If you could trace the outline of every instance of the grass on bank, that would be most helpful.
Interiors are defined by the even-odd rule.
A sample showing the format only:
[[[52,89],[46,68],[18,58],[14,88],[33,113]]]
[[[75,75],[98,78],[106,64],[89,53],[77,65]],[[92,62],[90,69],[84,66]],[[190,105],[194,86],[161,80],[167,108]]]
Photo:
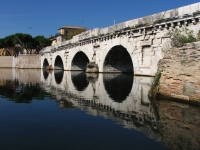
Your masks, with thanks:
[[[152,97],[156,96],[157,92],[157,87],[159,84],[160,79],[162,74],[161,71],[157,73],[154,78],[151,86],[150,93],[149,92],[150,96],[154,96]]]

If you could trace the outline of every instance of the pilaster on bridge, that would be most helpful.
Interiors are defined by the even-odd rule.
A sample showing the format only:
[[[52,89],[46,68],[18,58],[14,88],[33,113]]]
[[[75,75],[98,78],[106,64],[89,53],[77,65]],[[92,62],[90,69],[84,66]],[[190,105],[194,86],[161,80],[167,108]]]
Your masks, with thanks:
[[[200,29],[200,3],[196,3],[194,4],[170,10],[149,16],[128,21],[105,28],[97,28],[89,30],[73,37],[73,39],[58,43],[57,44],[44,49],[41,54],[41,68],[45,68],[50,65],[53,69],[74,70],[86,70],[89,63],[94,63],[97,67],[99,72],[130,72],[136,75],[145,75],[154,76],[157,71],[157,65],[159,60],[163,58],[163,52],[170,48],[171,48],[170,39],[167,33],[174,28],[186,28],[193,30],[196,35]]]

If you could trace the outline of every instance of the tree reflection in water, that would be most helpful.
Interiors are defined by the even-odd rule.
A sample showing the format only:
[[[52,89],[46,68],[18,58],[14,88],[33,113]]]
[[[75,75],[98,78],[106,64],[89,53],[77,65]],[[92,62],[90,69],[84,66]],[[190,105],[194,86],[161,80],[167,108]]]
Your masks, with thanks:
[[[0,95],[1,95],[7,98],[12,101],[15,101],[17,103],[30,103],[32,100],[34,98],[38,100],[43,100],[46,93],[40,88],[38,83],[34,84],[31,83],[27,84],[22,84],[20,85],[17,79],[13,80],[1,80],[0,91]]]

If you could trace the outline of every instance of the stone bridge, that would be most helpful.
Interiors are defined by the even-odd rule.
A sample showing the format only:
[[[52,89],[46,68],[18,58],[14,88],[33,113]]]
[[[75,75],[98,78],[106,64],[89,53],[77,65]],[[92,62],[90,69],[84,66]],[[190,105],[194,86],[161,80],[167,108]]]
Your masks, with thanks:
[[[154,76],[157,71],[157,65],[159,60],[163,58],[163,51],[165,51],[171,47],[170,40],[167,34],[170,29],[187,27],[189,29],[193,30],[195,35],[199,32],[200,16],[200,3],[196,3],[190,5],[148,16],[141,18],[135,19],[104,28],[95,28],[82,33],[73,37],[73,39],[61,42],[57,42],[57,44],[46,48],[41,52],[41,69],[51,65],[53,69],[72,70],[86,70],[89,66],[90,63],[95,63],[98,69],[98,72],[134,72],[135,75],[145,75]]]

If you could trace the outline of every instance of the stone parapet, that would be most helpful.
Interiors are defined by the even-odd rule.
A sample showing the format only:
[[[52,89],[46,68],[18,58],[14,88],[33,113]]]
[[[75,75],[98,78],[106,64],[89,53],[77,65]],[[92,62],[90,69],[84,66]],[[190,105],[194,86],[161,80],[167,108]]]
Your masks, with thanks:
[[[160,95],[186,101],[193,102],[200,102],[200,42],[194,42],[196,43],[191,43],[187,44],[183,47],[179,48],[173,48],[169,49],[164,52],[163,51],[164,56],[162,60],[159,63],[159,69],[162,70],[162,75],[160,79],[159,92]]]

